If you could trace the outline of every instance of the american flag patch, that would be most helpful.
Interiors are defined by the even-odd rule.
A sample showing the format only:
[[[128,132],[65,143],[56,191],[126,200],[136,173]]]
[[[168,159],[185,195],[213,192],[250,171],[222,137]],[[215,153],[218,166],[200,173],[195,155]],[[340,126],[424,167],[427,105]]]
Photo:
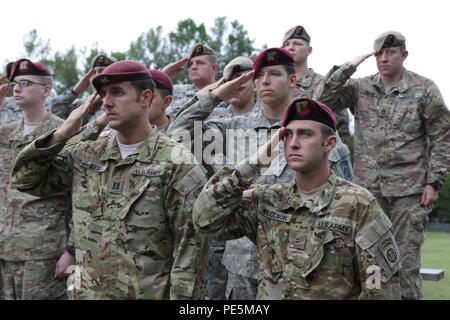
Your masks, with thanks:
[[[251,189],[243,191],[243,198],[251,198],[253,194],[254,190],[255,189]]]

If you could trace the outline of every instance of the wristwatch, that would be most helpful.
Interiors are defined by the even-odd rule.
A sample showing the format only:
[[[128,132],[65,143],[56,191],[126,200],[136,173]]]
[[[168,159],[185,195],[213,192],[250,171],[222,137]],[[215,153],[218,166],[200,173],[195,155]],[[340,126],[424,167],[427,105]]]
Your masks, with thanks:
[[[72,245],[68,245],[65,247],[65,251],[69,253],[70,255],[75,256],[75,247]]]
[[[436,191],[439,191],[440,187],[441,187],[442,183],[438,181],[436,181],[432,183],[427,183],[427,185],[429,185],[433,187]]]

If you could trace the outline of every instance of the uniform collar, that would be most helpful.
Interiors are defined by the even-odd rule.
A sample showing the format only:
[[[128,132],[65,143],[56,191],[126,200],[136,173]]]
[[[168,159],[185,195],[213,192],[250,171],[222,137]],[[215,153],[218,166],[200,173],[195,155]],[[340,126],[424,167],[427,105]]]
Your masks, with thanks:
[[[405,67],[403,71],[402,77],[400,81],[394,85],[391,92],[396,92],[403,93],[409,89],[410,85],[410,77],[409,73]],[[372,81],[372,85],[376,87],[380,90],[384,90],[384,85],[381,79],[381,77],[379,73],[378,73],[373,77]]]
[[[30,143],[35,140],[43,134],[54,128],[50,128],[49,125],[50,124],[49,120],[52,115],[48,110],[44,119],[32,132],[25,136],[22,135],[24,128],[24,117],[18,122],[18,126],[12,131],[9,137],[9,141],[15,141],[23,143]]]
[[[280,123],[279,121],[272,125],[268,119],[268,118],[264,116],[262,107],[261,110],[255,113],[255,121],[252,121],[253,125],[254,124],[253,128],[256,129],[276,129],[280,128]]]
[[[329,206],[334,196],[335,191],[335,187],[337,180],[335,175],[331,174],[329,178],[325,184],[320,192],[313,200],[303,201],[299,194],[297,185],[295,180],[288,185],[288,187],[291,191],[284,200],[281,207],[281,210],[292,208],[296,210],[302,207],[306,207],[311,212],[317,214],[317,216],[322,216],[327,214],[327,212],[323,210]]]
[[[158,130],[156,126],[152,126],[152,130],[142,144],[125,159],[122,160],[119,147],[118,148],[116,137],[118,132],[115,132],[109,136],[106,151],[100,159],[101,161],[114,160],[118,162],[123,161],[124,164],[132,163],[138,161],[144,163],[151,163],[154,155],[156,151],[156,147],[158,139],[161,134]]]
[[[304,88],[309,88],[312,84],[316,75],[317,75],[312,68],[309,68],[307,74],[304,75],[304,76],[297,78],[297,80],[296,84]]]

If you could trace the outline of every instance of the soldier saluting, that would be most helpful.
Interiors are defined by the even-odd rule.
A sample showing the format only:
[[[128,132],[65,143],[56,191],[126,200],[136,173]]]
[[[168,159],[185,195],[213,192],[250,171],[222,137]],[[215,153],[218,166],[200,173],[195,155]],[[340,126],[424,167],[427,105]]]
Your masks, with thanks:
[[[332,174],[327,157],[336,144],[336,119],[330,109],[322,104],[306,98],[301,98],[293,101],[281,116],[281,130],[253,155],[233,168],[225,167],[209,180],[196,201],[193,213],[194,224],[199,233],[223,239],[231,239],[246,236],[256,244],[260,259],[257,299],[400,299],[400,290],[398,275],[400,257],[391,230],[391,224],[373,196],[365,189]],[[289,166],[295,173],[295,179],[289,183],[268,185],[257,184],[248,189],[256,177],[264,173],[268,154],[270,160],[278,156],[276,148],[279,136],[284,140],[284,155]],[[378,283],[371,283],[371,272],[379,273]]]

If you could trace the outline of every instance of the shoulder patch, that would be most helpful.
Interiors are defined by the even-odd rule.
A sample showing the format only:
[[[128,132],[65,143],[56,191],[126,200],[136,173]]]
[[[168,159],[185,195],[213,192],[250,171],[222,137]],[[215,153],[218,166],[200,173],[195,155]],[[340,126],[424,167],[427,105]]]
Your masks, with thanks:
[[[253,189],[247,189],[249,190],[244,190],[242,196],[244,198],[252,198],[253,195],[255,190]]]
[[[347,79],[343,86],[345,88],[351,87],[350,86],[351,82],[349,78],[348,81]]]
[[[81,142],[81,139],[75,139],[73,140],[68,140],[70,141],[66,142],[66,146],[67,145],[75,144]]]
[[[102,131],[99,136],[100,137],[106,137],[110,135],[111,134],[111,130],[106,130],[108,131]]]

